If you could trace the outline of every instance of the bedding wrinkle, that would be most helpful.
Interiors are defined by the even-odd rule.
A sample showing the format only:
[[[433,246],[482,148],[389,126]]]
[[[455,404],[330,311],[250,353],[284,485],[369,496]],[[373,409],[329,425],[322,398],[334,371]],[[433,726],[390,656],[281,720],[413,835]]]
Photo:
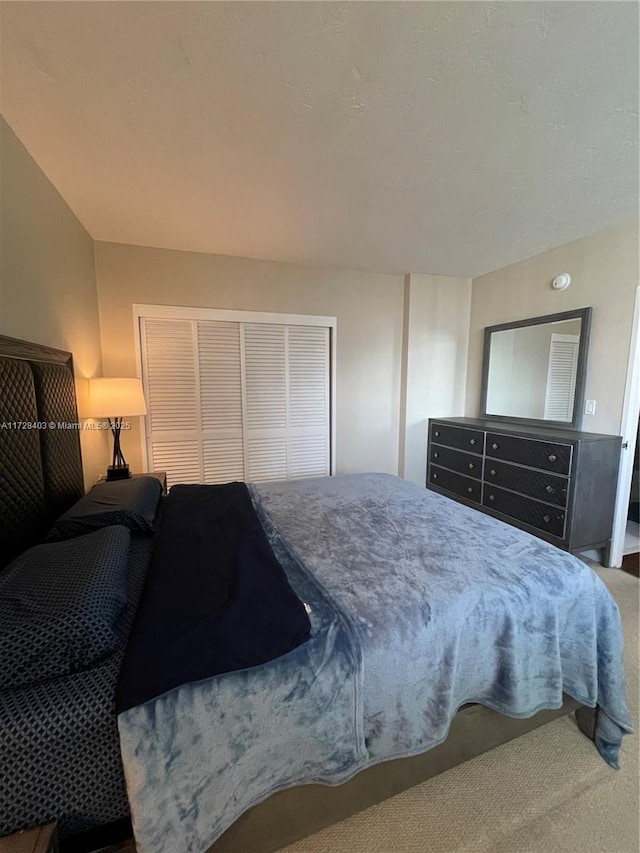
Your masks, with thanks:
[[[174,853],[204,851],[243,811],[285,786],[309,781],[342,778],[367,757],[355,686],[361,662],[342,620],[313,580],[282,547],[277,535],[268,537],[298,596],[311,605],[312,633],[308,641],[282,657],[250,669],[227,673],[177,688],[119,715],[118,721],[138,849],[141,853]],[[197,790],[197,809],[193,808],[193,792]],[[166,762],[171,759],[169,774]]]
[[[340,784],[371,764],[424,751],[444,741],[456,710],[468,703],[480,703],[511,717],[530,717],[544,708],[560,708],[563,691],[584,704],[599,707],[595,743],[604,760],[615,767],[623,733],[631,730],[622,669],[622,635],[618,610],[598,577],[578,559],[526,533],[432,492],[388,475],[368,474],[252,485],[250,493],[270,545],[300,600],[310,603],[312,631],[309,640],[282,657],[247,670],[231,672],[181,686],[119,715],[118,721],[139,853],[203,853],[241,813],[279,789],[305,783]]]
[[[359,475],[259,486],[258,493],[276,528],[346,612],[363,647],[366,676],[363,687],[365,717],[375,718],[380,736],[369,744],[372,755],[392,753],[389,731],[412,714],[410,697],[405,695],[405,687],[414,682],[413,673],[421,670],[426,681],[452,693],[451,708],[481,698],[494,709],[517,716],[530,716],[542,707],[560,705],[562,688],[584,702],[583,681],[590,681],[592,704],[603,695],[620,711],[621,730],[630,724],[624,700],[624,686],[614,674],[620,672],[621,638],[618,618],[607,619],[612,600],[594,573],[579,560],[529,535],[447,499],[387,475]],[[447,727],[444,719],[430,732],[422,731],[419,715],[413,728],[414,743],[439,741]],[[593,684],[594,660],[608,658],[607,680],[613,683],[611,696]],[[401,532],[402,550],[393,547],[385,533],[390,529]],[[319,543],[313,520],[317,514],[323,514],[323,536]],[[400,706],[380,707],[387,696],[401,696]],[[342,545],[356,529],[360,549]],[[425,600],[430,607],[431,621],[425,624],[421,617]],[[598,637],[603,647],[594,653],[587,637]],[[456,647],[449,641],[459,625],[464,627]],[[605,620],[588,630],[595,611]],[[557,612],[569,611],[559,625]],[[447,651],[455,647],[455,662]]]
[[[60,815],[59,829],[62,834],[84,830],[126,817],[129,811],[121,762],[116,721],[113,712],[113,693],[130,625],[142,586],[151,548],[150,537],[134,534],[125,560],[124,570],[128,604],[118,622],[119,645],[112,654],[71,675],[44,680],[22,688],[0,691],[0,826],[0,835],[7,835],[27,826],[41,825],[53,816]],[[79,579],[86,579],[88,551],[80,545],[74,545],[67,546],[82,548],[83,554],[79,564]],[[108,540],[114,536],[128,535],[111,528],[102,535]],[[53,543],[45,548],[66,549],[67,544]],[[48,581],[46,575],[42,587],[46,597]],[[67,553],[65,570],[72,568]],[[116,585],[107,580],[108,587],[112,593]],[[46,566],[51,580],[52,564]],[[91,780],[87,776],[87,766],[91,767]],[[86,594],[88,584],[83,582],[82,587]],[[88,535],[95,542],[96,533]]]
[[[311,627],[304,605],[294,593],[265,536],[244,483],[232,483],[224,486],[174,485],[164,505],[145,588],[123,664],[115,700],[118,712],[152,699],[184,683],[194,682],[226,672],[253,667],[285,654],[307,639]]]

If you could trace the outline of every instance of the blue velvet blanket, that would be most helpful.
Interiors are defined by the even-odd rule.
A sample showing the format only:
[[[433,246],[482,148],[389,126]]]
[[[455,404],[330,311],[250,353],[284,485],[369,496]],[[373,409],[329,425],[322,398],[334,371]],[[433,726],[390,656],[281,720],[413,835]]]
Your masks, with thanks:
[[[139,853],[202,852],[245,810],[280,789],[304,782],[339,784],[373,763],[426,750],[443,741],[458,707],[476,701],[513,717],[529,717],[544,708],[559,708],[563,691],[589,707],[598,707],[595,743],[604,758],[615,767],[622,734],[631,730],[622,666],[622,632],[617,607],[596,575],[576,558],[518,530],[436,494],[388,475],[356,475],[251,487],[254,501],[273,549],[298,596],[311,607],[311,639],[282,658],[253,668],[187,684],[121,714],[118,718],[123,761]]]

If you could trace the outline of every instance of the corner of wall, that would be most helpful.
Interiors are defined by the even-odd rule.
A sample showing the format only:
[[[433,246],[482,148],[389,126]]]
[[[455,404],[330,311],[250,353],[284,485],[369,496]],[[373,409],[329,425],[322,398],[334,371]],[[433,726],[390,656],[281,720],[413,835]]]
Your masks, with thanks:
[[[471,280],[418,274],[409,274],[405,279],[403,341],[403,385],[400,445],[403,451],[401,473],[408,480],[424,485],[426,473],[427,422],[430,417],[461,415],[464,409],[471,302]]]
[[[1,328],[3,334],[72,352],[75,375],[80,380],[101,372],[102,352],[98,308],[94,242],[78,218],[5,120],[0,116],[2,186],[0,216],[0,276],[3,282]],[[81,441],[85,487],[94,482],[106,459],[106,438],[97,431],[81,430]]]
[[[404,278],[403,295],[403,314],[401,360],[400,397],[399,432],[398,455],[398,476],[405,478],[406,458],[407,394],[407,379],[409,348],[410,295],[411,281],[411,274],[406,274]]]

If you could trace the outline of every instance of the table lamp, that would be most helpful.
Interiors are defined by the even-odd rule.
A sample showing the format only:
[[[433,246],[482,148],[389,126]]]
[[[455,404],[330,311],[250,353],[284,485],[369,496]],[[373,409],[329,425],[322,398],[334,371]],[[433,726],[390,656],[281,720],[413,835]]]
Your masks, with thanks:
[[[106,481],[130,478],[129,467],[124,458],[120,445],[120,435],[122,427],[123,417],[143,416],[147,413],[141,380],[132,378],[95,378],[89,380],[88,407],[88,416],[95,418],[107,418],[114,438],[112,465],[107,468]]]

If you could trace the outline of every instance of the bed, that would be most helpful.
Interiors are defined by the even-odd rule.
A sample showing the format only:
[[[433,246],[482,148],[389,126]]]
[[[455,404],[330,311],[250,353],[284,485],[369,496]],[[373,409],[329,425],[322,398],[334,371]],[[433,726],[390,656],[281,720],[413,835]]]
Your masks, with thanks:
[[[95,666],[62,678],[38,681],[13,689],[0,689],[0,835],[59,819],[62,834],[79,833],[129,816],[112,699],[124,646]],[[1,391],[0,432],[0,565],[3,569],[19,554],[42,540],[53,521],[81,497],[84,490],[78,431],[72,427],[78,420],[71,353],[3,336],[0,340],[0,385]],[[131,612],[140,593],[151,546],[150,537],[140,536],[131,551]],[[38,424],[47,424],[45,429],[32,428]]]
[[[0,691],[0,751],[6,759],[0,769],[0,835],[56,819],[66,837],[122,819],[132,810],[139,851],[272,850],[577,708],[581,726],[613,765],[622,733],[630,729],[621,668],[621,636],[617,609],[593,573],[579,561],[530,536],[385,474],[293,483],[252,485],[246,492],[261,533],[298,601],[309,613],[310,634],[277,658],[208,677],[194,666],[193,647],[186,656],[186,681],[156,685],[150,697],[127,692],[149,638],[143,619],[159,558],[172,549],[156,547],[173,523],[164,500],[155,531],[138,529],[119,544],[126,562],[126,607],[119,617],[118,643],[108,654],[75,672]],[[2,565],[40,541],[57,517],[75,503],[82,489],[78,435],[73,430],[0,430]],[[70,354],[0,338],[3,398],[0,422],[77,421]],[[446,588],[459,590],[450,615],[442,616]],[[535,653],[522,653],[519,636],[524,624]],[[181,592],[167,587],[165,601]],[[179,572],[163,567],[166,580]]]

